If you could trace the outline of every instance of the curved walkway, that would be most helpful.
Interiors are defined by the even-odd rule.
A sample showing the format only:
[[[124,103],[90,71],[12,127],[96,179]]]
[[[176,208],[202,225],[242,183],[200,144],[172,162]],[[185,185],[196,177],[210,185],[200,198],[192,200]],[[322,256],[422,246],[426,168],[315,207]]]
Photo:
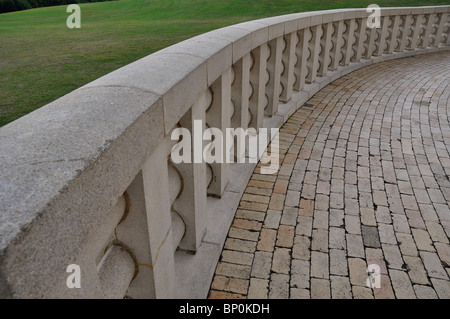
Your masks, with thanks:
[[[450,179],[450,99],[450,52],[441,52],[375,64],[349,74],[333,82],[320,91],[292,116],[280,130],[280,169],[276,175],[259,175],[257,167],[248,184],[228,235],[210,290],[209,298],[450,298]],[[368,288],[367,281],[367,265],[378,266],[381,274],[373,282],[380,278],[381,288]]]

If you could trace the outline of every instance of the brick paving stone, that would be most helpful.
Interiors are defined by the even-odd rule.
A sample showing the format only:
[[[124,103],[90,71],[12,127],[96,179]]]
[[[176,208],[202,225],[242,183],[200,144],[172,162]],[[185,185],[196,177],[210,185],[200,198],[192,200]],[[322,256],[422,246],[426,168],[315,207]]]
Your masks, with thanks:
[[[240,251],[253,253],[256,249],[256,242],[243,240],[232,238],[227,238],[224,245],[224,249],[225,249]]]
[[[408,274],[412,282],[416,284],[429,285],[430,283],[428,279],[427,273],[423,265],[422,261],[419,257],[403,256],[406,266],[407,271],[408,269]]]
[[[376,210],[375,208],[375,213],[376,219],[378,223],[383,223],[388,224],[392,223],[392,219],[391,214],[388,208],[383,206],[378,206]]]
[[[389,272],[396,298],[401,299],[416,299],[416,296],[410,280],[409,277],[406,272],[397,270],[390,270]]]
[[[310,247],[311,243],[309,238],[304,236],[295,236],[294,243],[292,251],[292,257],[297,259],[308,260],[310,259]]]
[[[328,250],[328,231],[323,229],[314,229],[312,235],[312,245],[311,249],[316,251],[327,252]]]
[[[362,207],[361,206],[360,211],[361,224],[367,226],[377,226],[377,224],[374,209],[372,208]]]
[[[353,298],[356,299],[374,299],[374,297],[370,288],[359,286],[353,286],[352,288]]]
[[[296,233],[297,235],[301,235],[311,237],[312,231],[312,229],[313,219],[310,217],[299,216],[297,222]]]
[[[311,299],[329,299],[331,298],[330,289],[330,281],[325,279],[312,278],[311,281]]]
[[[450,266],[450,245],[448,244],[440,243],[436,242],[438,243],[434,243],[434,245],[436,249],[440,259],[448,265]]]
[[[362,237],[361,235],[346,234],[347,248],[347,250],[348,256],[355,257],[360,257],[364,258],[365,257],[364,248]]]
[[[240,294],[244,295],[247,294],[249,281],[241,279],[224,277],[222,276],[216,276],[213,281],[211,287],[212,289],[217,290],[221,290]]]
[[[420,254],[426,270],[427,270],[428,276],[431,277],[440,279],[444,279],[448,280],[449,279],[448,275],[444,269],[442,265],[441,261],[436,253],[424,251],[421,251]]]
[[[257,247],[257,250],[272,252],[274,248],[276,239],[277,231],[272,229],[263,228],[261,231],[260,236]]]
[[[252,265],[253,261],[253,254],[249,253],[231,250],[224,250],[222,253],[222,261],[232,263],[244,265]]]
[[[285,207],[282,212],[280,223],[285,225],[296,226],[298,214],[298,208],[290,207]]]
[[[403,261],[401,253],[398,246],[397,245],[383,244],[382,243],[382,248],[388,268],[400,269],[404,269],[404,261]]]
[[[271,270],[274,272],[278,273],[289,274],[291,261],[290,250],[286,248],[275,247],[275,249],[273,255],[272,266]]]
[[[276,273],[272,273],[270,280],[269,287],[269,299],[287,299],[289,296],[289,275]]]
[[[268,290],[269,280],[256,278],[251,278],[250,281],[250,285],[249,285],[247,298],[250,299],[267,299],[268,297]]]
[[[245,190],[230,228],[211,286],[209,298],[257,298],[334,299],[450,298],[450,167],[450,134],[448,114],[448,103],[450,59],[448,51],[370,65],[338,79],[315,94],[309,102],[313,107],[300,107],[279,130],[280,167],[270,175],[261,174],[261,162],[256,168]],[[368,288],[368,266],[376,264],[380,267],[381,288]]]
[[[309,289],[310,285],[310,264],[308,261],[302,260],[294,259],[292,260],[291,271],[291,277],[290,286],[294,288],[298,288]]]
[[[346,249],[346,244],[345,229],[337,227],[330,227],[329,230],[329,246],[330,248],[341,249]]]
[[[330,249],[329,254],[330,274],[342,276],[348,276],[348,270],[346,253],[344,250],[334,249]]]
[[[265,212],[259,212],[246,210],[238,209],[235,216],[236,218],[240,218],[244,219],[260,221],[264,221],[265,216]]]
[[[399,233],[403,233],[407,234],[411,233],[411,229],[407,219],[406,215],[398,214],[392,214],[392,221],[394,228],[395,232]]]
[[[264,279],[269,279],[271,270],[273,254],[269,252],[261,251],[256,251],[254,257],[252,265],[251,275],[252,279],[254,277]]]
[[[361,225],[359,216],[347,215],[345,215],[345,229],[347,233],[352,234],[361,234]]]
[[[245,299],[245,296],[238,294],[221,291],[213,290],[211,290],[209,295],[209,299]]]
[[[329,214],[327,210],[326,211],[322,211],[316,210],[314,213],[313,228],[326,229],[328,229],[329,225],[328,220],[329,222]]]
[[[278,227],[279,227],[282,214],[282,212],[280,211],[272,210],[268,210],[264,221],[264,226],[265,228],[278,229]]]
[[[243,279],[248,279],[250,278],[251,266],[243,265],[232,264],[224,262],[219,262],[217,266],[216,273],[216,274],[221,275],[228,277],[238,278]]]
[[[334,276],[330,276],[331,286],[331,294],[333,299],[352,299],[351,285],[350,284],[348,277]]]
[[[318,252],[316,251],[312,251],[311,254],[311,277],[321,278],[326,279],[328,279],[329,275],[329,257],[327,253]]]
[[[431,251],[435,251],[434,247],[433,247],[431,239],[427,231],[420,229],[412,229],[412,233],[418,249],[420,250]]]
[[[381,247],[379,234],[377,229],[376,227],[368,226],[363,225],[362,227],[361,225],[361,231],[364,245],[368,247],[378,248]]]
[[[378,226],[379,235],[381,244],[382,243],[393,244],[397,244],[397,238],[396,240],[394,229],[392,225],[380,224]]]
[[[416,285],[413,286],[415,292],[418,299],[438,299],[438,297],[434,289],[428,286]]]
[[[436,222],[431,222],[427,221],[426,224],[426,228],[433,242],[448,243],[449,243],[449,239],[444,230],[440,224]]]
[[[348,261],[349,273],[350,277],[350,281],[352,285],[362,286],[366,286],[368,276],[367,267],[365,260],[358,258],[349,258]]]
[[[440,299],[450,299],[450,281],[448,280],[442,280],[434,278],[431,278],[431,280],[433,287],[438,295]]]
[[[254,231],[258,231],[260,230],[262,225],[261,224],[260,222],[251,220],[235,218],[232,226],[238,228]]]
[[[379,288],[373,288],[373,292],[375,299],[395,299],[395,296],[391,281],[388,275],[386,274],[381,274],[379,279],[380,283],[380,284]]]
[[[290,298],[293,299],[310,299],[310,290],[306,289],[291,288],[290,293]]]

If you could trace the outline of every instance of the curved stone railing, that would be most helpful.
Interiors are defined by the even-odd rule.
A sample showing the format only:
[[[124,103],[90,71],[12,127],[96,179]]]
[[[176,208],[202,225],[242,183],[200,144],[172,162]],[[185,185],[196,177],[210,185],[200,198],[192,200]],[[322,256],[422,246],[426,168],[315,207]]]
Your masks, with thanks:
[[[191,129],[195,120],[202,120],[206,127],[215,127],[224,131],[230,127],[277,128],[315,93],[330,82],[352,71],[372,63],[449,48],[449,6],[381,9],[381,28],[367,28],[367,9],[333,10],[294,14],[242,23],[197,36],[134,62],[88,84],[0,129],[0,297],[139,298],[205,298],[228,229],[245,186],[256,164],[187,164],[174,164],[169,156],[176,141],[171,140],[172,130],[181,127]],[[81,288],[76,287],[78,277]]]

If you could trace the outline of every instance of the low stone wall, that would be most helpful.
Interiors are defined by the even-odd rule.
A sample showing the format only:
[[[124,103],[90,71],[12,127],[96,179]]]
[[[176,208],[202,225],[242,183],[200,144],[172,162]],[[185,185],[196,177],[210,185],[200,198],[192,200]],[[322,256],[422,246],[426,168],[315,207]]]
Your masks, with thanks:
[[[367,9],[331,10],[294,14],[246,22],[206,33],[169,47],[112,72],[1,128],[0,135],[0,298],[202,298],[206,296],[226,235],[244,188],[256,164],[219,163],[175,164],[170,159],[171,148],[178,142],[170,140],[172,131],[180,127],[192,129],[195,120],[202,120],[206,127],[227,128],[278,128],[315,93],[330,82],[352,71],[373,63],[430,52],[449,49],[449,6],[381,9],[381,28],[367,28]],[[67,288],[67,267],[72,264],[79,265],[81,288]]]

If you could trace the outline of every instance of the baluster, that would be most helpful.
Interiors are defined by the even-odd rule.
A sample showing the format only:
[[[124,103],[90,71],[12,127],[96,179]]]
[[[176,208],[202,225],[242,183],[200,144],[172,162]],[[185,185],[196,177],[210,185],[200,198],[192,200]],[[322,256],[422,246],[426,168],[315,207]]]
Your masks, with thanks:
[[[331,52],[331,70],[335,70],[337,69],[342,58],[342,54],[341,51],[343,44],[344,46],[344,41],[343,34],[345,25],[343,20],[338,21],[334,22],[334,32],[332,38],[332,40],[334,44],[334,46]]]
[[[282,54],[282,62],[284,65],[284,70],[281,76],[282,91],[280,97],[280,101],[286,102],[291,100],[294,81],[294,67],[296,60],[295,52],[297,40],[297,35],[295,31],[284,36],[286,46]]]
[[[221,132],[225,133],[227,128],[231,127],[231,110],[232,106],[231,101],[231,68],[229,68],[212,84],[210,88],[212,92],[212,102],[209,108],[207,108],[206,119],[207,126],[213,128],[217,128],[221,130]],[[207,193],[212,196],[221,198],[229,179],[228,172],[228,165],[225,159],[225,145],[222,151],[223,159],[223,163],[211,163],[210,165],[212,172],[212,179],[208,187]]]
[[[351,57],[351,61],[355,62],[359,62],[362,56],[364,48],[364,38],[366,33],[367,19],[367,18],[363,17],[365,18],[360,18],[356,19],[358,27],[355,31],[356,42],[355,45],[354,54],[352,58]]]
[[[264,114],[265,100],[265,76],[267,65],[267,50],[268,52],[267,44],[264,44],[256,48],[252,51],[253,61],[253,66],[250,71],[250,84],[253,89],[253,93],[250,98],[249,103],[249,108],[251,115],[251,120],[248,126],[254,128],[258,131],[263,125]]]
[[[401,32],[401,35],[399,45],[396,50],[396,51],[400,52],[404,51],[406,47],[408,34],[411,30],[412,33],[411,27],[412,27],[413,20],[412,15],[408,14],[408,15],[403,16],[403,24],[400,28]]]
[[[432,34],[432,41],[431,46],[436,47],[441,43],[442,39],[443,30],[444,30],[446,22],[447,22],[448,14],[449,13],[440,13],[436,15],[439,17],[439,21],[435,27],[436,31]]]
[[[375,28],[367,28],[366,30],[367,38],[364,46],[366,51],[365,50],[364,58],[369,59],[371,58],[374,52],[375,48],[375,39],[377,35],[377,29]]]
[[[385,45],[386,43],[386,38],[389,22],[390,24],[390,17],[388,16],[385,16],[381,17],[381,29],[377,29],[378,37],[377,41],[376,42],[376,49],[374,53],[372,54],[375,56],[379,56],[383,54]]]
[[[251,56],[249,52],[243,58],[236,62],[233,66],[235,76],[234,81],[231,88],[231,99],[233,103],[234,107],[234,112],[231,118],[231,127],[236,128],[241,127],[246,130],[250,119],[249,116],[249,101],[250,79]]]
[[[342,56],[341,65],[348,65],[353,54],[352,50],[353,44],[353,40],[355,28],[355,19],[350,19],[344,21],[345,25],[346,23],[347,28],[344,33],[343,36],[346,42],[345,43],[342,52]]]
[[[321,25],[315,25],[310,28],[311,34],[311,39],[308,46],[310,53],[306,64],[308,68],[308,72],[306,78],[306,83],[312,83],[316,80],[319,60],[318,60],[320,47]]]
[[[422,22],[424,19],[424,15],[422,14],[418,14],[414,16],[415,20],[413,24],[412,23],[412,28],[413,30],[409,39],[409,44],[407,45],[407,49],[409,50],[413,50],[417,48],[420,38],[420,33],[422,26]]]
[[[266,93],[268,97],[268,103],[265,109],[265,114],[271,116],[275,114],[278,110],[279,99],[281,86],[280,80],[281,74],[282,62],[283,38],[279,37],[269,41],[270,54],[269,58],[267,62],[267,69],[269,73],[269,81],[266,87]]]
[[[296,81],[294,85],[294,90],[301,91],[304,87],[306,79],[307,72],[307,61],[309,57],[310,53],[308,47],[310,37],[310,33],[309,28],[305,28],[297,31],[298,41],[296,49],[297,58],[297,62],[294,68],[294,72],[296,77]]]
[[[211,104],[212,95],[205,92],[196,101],[188,112],[183,117],[180,121],[181,126],[187,129],[191,132],[193,141],[191,145],[192,157],[197,160],[192,163],[182,163],[174,165],[180,177],[183,187],[173,204],[173,211],[179,214],[185,225],[185,233],[179,245],[180,249],[192,251],[196,251],[201,244],[201,240],[206,230],[206,195],[207,191],[206,186],[206,164],[203,158],[203,134],[205,126],[205,108]],[[194,153],[198,154],[195,157]]]
[[[142,170],[130,185],[127,191],[131,205],[128,213],[117,227],[115,232],[118,240],[126,245],[134,254],[139,266],[139,272],[129,286],[127,295],[133,298],[173,298],[175,294],[175,281],[174,248],[172,229],[172,215],[170,206],[169,175],[167,157],[174,143],[168,136],[153,152],[144,164]]]
[[[332,44],[331,39],[333,28],[332,22],[329,22],[322,25],[323,30],[323,34],[320,41],[320,45],[322,49],[319,56],[319,63],[320,63],[318,71],[318,75],[320,76],[324,76],[328,72],[328,68],[330,64],[330,54],[331,46]]]
[[[427,48],[429,45],[430,39],[430,35],[432,31],[434,21],[434,13],[431,13],[426,15],[426,19],[427,19],[426,25],[424,25],[424,32],[421,37],[421,42],[419,46],[421,48]]]
[[[387,52],[388,54],[392,54],[393,53],[395,48],[398,46],[397,41],[397,33],[399,29],[400,21],[400,17],[399,15],[395,15],[397,16],[393,17],[393,24],[391,29],[389,42],[388,45]]]

